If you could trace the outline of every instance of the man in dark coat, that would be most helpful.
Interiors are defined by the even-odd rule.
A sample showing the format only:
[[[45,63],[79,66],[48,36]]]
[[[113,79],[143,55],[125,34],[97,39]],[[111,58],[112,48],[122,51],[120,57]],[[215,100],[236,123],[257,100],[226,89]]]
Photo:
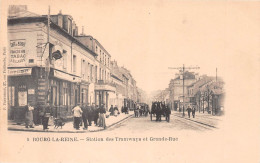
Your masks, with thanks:
[[[86,110],[87,108],[87,113],[88,125],[91,126],[92,124],[93,115],[93,111],[89,105],[89,103],[88,103],[87,107]]]
[[[166,121],[169,122],[170,120],[171,109],[166,105],[165,108]]]
[[[106,111],[105,106],[106,105],[102,104],[99,110],[99,127],[104,127],[105,130],[106,128],[106,124],[105,120],[106,116],[105,118]]]
[[[87,107],[85,104],[82,108],[82,113],[83,111],[82,115],[82,119],[84,124],[84,126],[83,130],[87,130],[88,128],[88,124],[87,119],[88,121],[87,117],[88,119],[87,114]]]
[[[93,112],[93,117],[94,123],[97,127],[98,124],[97,123],[99,115],[98,104],[95,108],[95,103],[92,103],[91,109]]]
[[[190,114],[192,110],[189,105],[187,109],[187,110],[189,118],[190,118]]]
[[[110,116],[112,116],[114,115],[114,108],[112,104],[109,110],[110,114]]]
[[[49,129],[48,126],[49,118],[51,115],[52,109],[49,102],[48,102],[46,106],[46,107],[43,108],[43,114],[44,112],[42,122],[43,126],[43,130],[48,129]]]
[[[195,118],[195,114],[196,110],[194,105],[192,109],[192,114],[193,118]]]

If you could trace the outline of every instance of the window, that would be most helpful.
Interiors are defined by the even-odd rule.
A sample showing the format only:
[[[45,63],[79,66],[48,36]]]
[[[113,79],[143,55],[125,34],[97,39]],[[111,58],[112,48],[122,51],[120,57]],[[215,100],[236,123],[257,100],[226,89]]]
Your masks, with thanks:
[[[101,49],[100,51],[100,56],[99,54],[100,60],[100,62],[102,62],[102,58]]]
[[[68,88],[63,88],[64,93],[63,100],[63,105],[67,106],[68,104]]]
[[[95,66],[95,82],[97,82],[97,66]]]
[[[93,74],[92,72],[93,70],[93,65],[90,65],[90,79],[92,82],[93,79],[92,73]]]
[[[76,57],[77,56],[73,55],[73,73],[76,73]]]
[[[27,104],[27,88],[25,84],[21,84],[20,86],[19,84],[18,91],[18,105],[21,106],[26,106]]]
[[[66,72],[67,68],[67,53],[68,52],[64,51],[63,55],[62,59],[63,57],[63,68]]]
[[[88,82],[90,79],[90,72],[91,70],[90,63],[88,63],[88,76],[87,74],[88,78]]]
[[[15,87],[13,86],[9,86],[8,89],[8,102],[9,106],[15,106]]]
[[[57,87],[55,86],[51,86],[51,104],[57,106]]]
[[[42,56],[42,40],[41,42],[37,43],[37,56],[40,57]],[[38,41],[39,41],[39,40],[38,39]]]
[[[81,96],[81,102],[82,104],[86,104],[88,101],[88,90],[83,88],[82,87]]]
[[[84,80],[86,77],[85,70],[86,72],[85,67],[85,60],[82,60],[81,67],[81,75]]]
[[[102,62],[103,61],[102,63],[104,63],[104,52],[102,56],[103,58]]]

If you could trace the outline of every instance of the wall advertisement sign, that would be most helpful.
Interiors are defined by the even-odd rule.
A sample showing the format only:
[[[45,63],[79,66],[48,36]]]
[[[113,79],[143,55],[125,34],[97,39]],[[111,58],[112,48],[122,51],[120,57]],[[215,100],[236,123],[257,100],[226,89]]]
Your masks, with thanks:
[[[11,76],[16,76],[27,75],[31,75],[32,71],[32,68],[18,68],[14,69],[9,69],[8,71],[8,75]]]
[[[26,60],[26,48],[25,50],[26,40],[24,39],[21,39],[17,40],[10,40],[10,50],[9,63],[10,65],[21,66],[25,64]]]

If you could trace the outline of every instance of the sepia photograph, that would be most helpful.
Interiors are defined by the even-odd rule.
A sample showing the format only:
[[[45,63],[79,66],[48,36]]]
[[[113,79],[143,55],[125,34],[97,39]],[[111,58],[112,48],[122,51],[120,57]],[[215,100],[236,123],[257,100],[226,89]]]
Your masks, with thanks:
[[[67,1],[62,0],[46,1],[19,1],[1,2],[1,58],[2,64],[1,69],[1,125],[0,162],[7,163],[35,162],[33,163],[50,162],[68,163],[75,162],[107,162],[111,163],[124,162],[134,163],[155,162],[190,162],[194,163],[235,162],[260,162],[259,122],[260,91],[260,1],[189,1],[147,0],[135,1],[115,0],[101,1],[89,0]]]

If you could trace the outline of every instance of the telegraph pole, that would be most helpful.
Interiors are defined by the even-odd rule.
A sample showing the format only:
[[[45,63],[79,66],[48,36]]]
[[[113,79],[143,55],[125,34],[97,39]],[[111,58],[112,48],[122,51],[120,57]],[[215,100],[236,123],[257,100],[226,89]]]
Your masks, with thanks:
[[[182,70],[183,82],[183,118],[185,116],[185,112],[184,109],[185,111],[184,105],[185,107],[184,103],[185,105],[185,97],[184,92],[185,86],[184,88],[185,80],[185,75],[184,77],[185,73],[185,70],[188,69],[199,69],[201,68],[197,66],[195,67],[185,67],[184,63],[182,67],[168,67],[168,69],[175,69]]]
[[[217,67],[216,69],[216,83],[217,81]]]
[[[48,20],[47,25],[47,43],[46,45],[48,56],[46,60],[47,60],[45,67],[45,79],[47,84],[46,89],[46,101],[48,102],[49,99],[48,99],[50,88],[49,78],[51,62],[52,56],[50,50],[50,6],[48,6],[48,11],[47,22]]]

